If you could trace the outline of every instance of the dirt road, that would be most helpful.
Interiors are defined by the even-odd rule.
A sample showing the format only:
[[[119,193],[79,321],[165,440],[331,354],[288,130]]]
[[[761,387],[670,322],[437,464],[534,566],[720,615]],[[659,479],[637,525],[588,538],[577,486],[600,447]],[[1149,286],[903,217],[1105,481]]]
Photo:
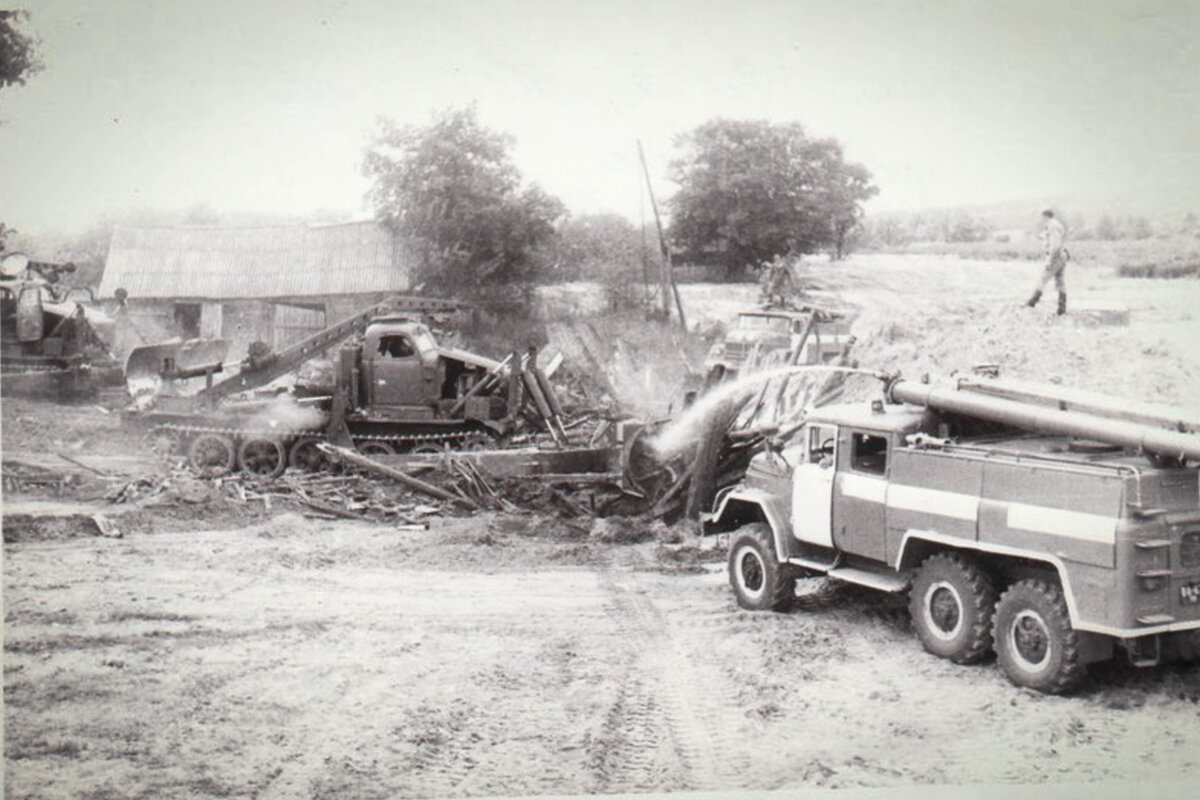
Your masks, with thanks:
[[[904,607],[886,597],[847,589],[810,594],[799,610],[786,615],[746,613],[734,605],[719,561],[677,570],[677,548],[605,545],[536,533],[522,518],[475,518],[416,533],[284,515],[256,527],[11,544],[6,556],[6,796],[50,798],[452,796],[1015,782],[1136,780],[1200,775],[1200,669],[1175,667],[1142,672],[1119,666],[1097,669],[1081,696],[1049,698],[1011,687],[993,666],[959,667],[926,655],[909,632]]]

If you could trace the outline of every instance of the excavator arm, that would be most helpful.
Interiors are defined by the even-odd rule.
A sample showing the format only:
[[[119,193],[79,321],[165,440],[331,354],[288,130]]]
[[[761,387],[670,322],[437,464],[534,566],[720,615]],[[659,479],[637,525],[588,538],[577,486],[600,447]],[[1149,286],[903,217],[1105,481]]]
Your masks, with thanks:
[[[191,365],[186,371],[197,374],[196,370],[213,374],[236,368],[236,372],[205,387],[194,396],[198,402],[211,405],[230,395],[262,387],[364,329],[372,319],[386,313],[398,311],[448,311],[460,308],[462,304],[453,300],[396,295],[323,329],[280,351],[262,356],[250,356],[235,364],[227,365],[222,362],[199,364],[196,359],[182,357],[185,352],[198,352],[194,342],[148,345],[131,351],[126,368],[126,381],[129,386],[142,385],[164,378],[188,377],[180,371],[185,362]]]

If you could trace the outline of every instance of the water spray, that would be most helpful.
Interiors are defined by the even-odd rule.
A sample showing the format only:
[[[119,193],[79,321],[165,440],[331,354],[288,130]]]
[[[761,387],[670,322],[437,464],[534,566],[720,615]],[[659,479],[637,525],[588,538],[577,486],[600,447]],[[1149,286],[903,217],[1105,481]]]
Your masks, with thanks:
[[[651,443],[660,456],[665,458],[681,453],[689,444],[693,443],[708,419],[729,401],[742,406],[749,400],[755,389],[777,378],[788,379],[794,375],[815,372],[868,375],[886,383],[894,376],[883,371],[849,366],[819,364],[786,366],[742,376],[705,394],[678,418],[670,423]]]

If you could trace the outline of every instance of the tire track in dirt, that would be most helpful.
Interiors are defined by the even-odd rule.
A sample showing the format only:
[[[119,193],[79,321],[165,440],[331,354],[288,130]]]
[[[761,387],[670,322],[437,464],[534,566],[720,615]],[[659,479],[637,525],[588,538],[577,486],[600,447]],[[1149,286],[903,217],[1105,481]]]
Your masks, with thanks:
[[[616,571],[611,567],[601,574],[600,583],[611,598],[605,610],[615,618],[619,636],[628,651],[620,694],[608,716],[604,729],[605,738],[615,743],[602,762],[609,769],[599,776],[607,789],[720,789],[737,787],[751,764],[730,733],[743,714],[729,684],[714,682],[697,669],[673,632],[671,623],[655,603],[648,590],[638,586],[637,573]]]

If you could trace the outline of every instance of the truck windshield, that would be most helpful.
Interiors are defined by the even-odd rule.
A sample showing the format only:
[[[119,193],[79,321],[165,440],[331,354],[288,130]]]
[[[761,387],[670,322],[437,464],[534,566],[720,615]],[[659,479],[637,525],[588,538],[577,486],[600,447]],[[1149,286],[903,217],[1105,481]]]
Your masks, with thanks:
[[[423,357],[437,352],[437,345],[432,336],[427,330],[420,330],[413,333],[413,338],[419,351]]]
[[[789,322],[787,318],[762,315],[741,315],[739,319],[738,328],[742,330],[768,331],[772,332],[787,333],[789,329]]]

